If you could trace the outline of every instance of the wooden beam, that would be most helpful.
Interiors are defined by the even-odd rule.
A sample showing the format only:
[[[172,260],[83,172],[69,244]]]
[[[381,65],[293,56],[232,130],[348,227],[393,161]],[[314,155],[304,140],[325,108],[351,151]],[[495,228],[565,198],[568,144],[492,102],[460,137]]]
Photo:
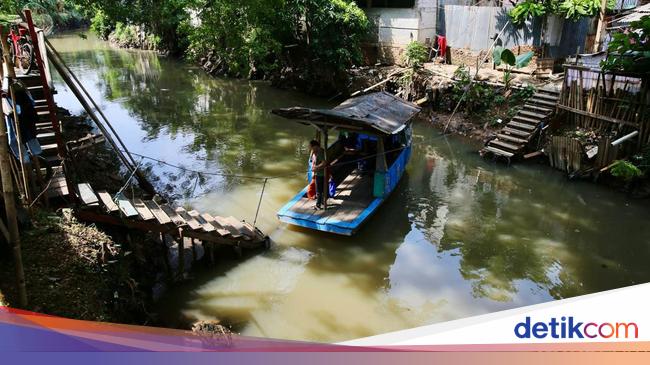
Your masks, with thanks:
[[[32,41],[36,63],[38,67],[44,94],[46,100],[49,113],[50,121],[54,130],[58,153],[61,158],[65,158],[66,154],[61,133],[59,122],[57,118],[57,111],[48,82],[45,71],[44,61],[41,57],[41,53],[37,35],[32,18],[31,10],[27,9],[24,13],[28,24],[28,28]]]
[[[182,279],[184,277],[185,265],[185,239],[184,230],[183,228],[179,228],[180,237],[178,240],[178,277]]]
[[[3,195],[9,235],[9,243],[12,247],[14,260],[19,301],[19,305],[24,308],[28,303],[21,249],[20,236],[17,218],[16,204],[14,196],[14,188],[11,170],[10,156],[7,131],[5,122],[0,120],[0,173],[2,184]],[[0,103],[0,116],[4,117],[4,113],[2,103]],[[0,37],[5,38],[1,30]],[[0,70],[0,80],[2,77],[2,70]]]
[[[637,123],[627,121],[618,119],[597,114],[588,112],[574,108],[559,104],[558,103],[557,107],[564,110],[574,113],[593,118],[595,119],[607,121],[613,123],[631,126],[634,127],[638,127]]]
[[[155,219],[155,217],[152,212],[148,209],[144,202],[140,199],[136,198],[137,199],[133,199],[133,205],[136,210],[142,219],[146,221]]]
[[[351,98],[358,95],[372,90],[390,81],[393,76],[403,73],[405,69],[399,69],[392,72],[383,80],[373,85],[362,90],[357,91],[351,94]]]
[[[113,202],[112,198],[109,193],[105,190],[102,190],[97,192],[98,196],[105,208],[109,213],[115,212],[119,210],[119,207]]]
[[[124,220],[111,215],[96,213],[89,210],[77,210],[75,213],[78,219],[86,221],[95,222],[136,229],[141,231],[162,233],[176,235],[178,230],[176,226],[162,225],[149,221],[140,221],[124,219]]]
[[[544,151],[540,150],[541,151],[537,151],[526,154],[522,157],[525,159],[527,159],[543,155],[544,153]]]

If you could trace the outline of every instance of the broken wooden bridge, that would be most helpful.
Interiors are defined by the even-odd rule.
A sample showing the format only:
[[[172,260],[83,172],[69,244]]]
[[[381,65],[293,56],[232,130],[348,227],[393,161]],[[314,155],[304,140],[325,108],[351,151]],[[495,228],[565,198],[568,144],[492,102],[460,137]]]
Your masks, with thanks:
[[[33,97],[39,120],[37,124],[37,138],[43,148],[42,156],[47,165],[41,170],[51,170],[52,174],[44,191],[46,200],[62,201],[75,206],[75,214],[79,220],[123,227],[134,230],[159,234],[162,241],[168,248],[170,239],[178,243],[178,273],[184,273],[185,250],[191,249],[196,259],[195,245],[202,244],[209,257],[214,260],[214,245],[229,245],[239,254],[246,248],[268,247],[270,243],[269,237],[251,224],[233,217],[224,217],[173,206],[162,200],[142,173],[118,135],[95,102],[50,43],[44,37],[35,43],[39,69],[27,75],[17,76]],[[132,196],[128,198],[121,190],[115,193],[95,188],[86,182],[74,182],[72,171],[74,164],[70,152],[77,152],[99,144],[107,144],[117,155],[130,175],[125,187],[135,178],[144,192],[140,197]],[[54,102],[51,79],[49,72],[48,61],[52,64],[67,85],[77,98],[98,130],[74,141],[64,141],[62,136],[65,126],[60,123]]]

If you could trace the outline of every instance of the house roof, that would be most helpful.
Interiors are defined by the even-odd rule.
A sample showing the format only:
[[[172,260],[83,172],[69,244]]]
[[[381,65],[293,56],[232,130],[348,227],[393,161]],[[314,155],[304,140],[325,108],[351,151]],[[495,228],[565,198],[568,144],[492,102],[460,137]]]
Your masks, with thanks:
[[[633,22],[640,20],[643,16],[650,15],[650,3],[643,5],[630,10],[627,14],[617,19],[613,20],[610,26],[612,28],[629,26]]]
[[[398,133],[410,119],[414,117],[420,110],[418,106],[386,92],[377,92],[349,99],[332,109],[314,109],[298,107],[275,109],[271,112],[289,119],[295,119],[307,124],[330,127],[338,127],[375,133],[392,134]]]

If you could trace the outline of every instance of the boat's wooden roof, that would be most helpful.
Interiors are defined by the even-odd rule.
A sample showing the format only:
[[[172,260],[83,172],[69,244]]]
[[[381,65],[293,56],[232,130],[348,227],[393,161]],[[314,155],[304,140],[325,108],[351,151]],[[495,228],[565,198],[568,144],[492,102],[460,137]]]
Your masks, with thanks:
[[[398,133],[406,124],[412,118],[421,110],[418,106],[386,92],[377,92],[349,99],[332,109],[316,109],[297,107],[274,109],[272,113],[291,119],[295,119],[305,123],[329,127],[334,126],[354,130],[364,131],[372,133],[393,134]]]

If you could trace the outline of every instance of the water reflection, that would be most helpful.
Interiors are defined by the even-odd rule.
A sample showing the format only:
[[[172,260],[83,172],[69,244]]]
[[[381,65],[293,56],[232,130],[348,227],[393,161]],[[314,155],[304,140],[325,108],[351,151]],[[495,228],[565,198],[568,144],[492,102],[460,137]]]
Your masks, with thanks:
[[[542,166],[518,165],[508,168],[478,158],[473,147],[455,138],[444,138],[423,121],[414,130],[416,142],[408,171],[389,200],[354,238],[338,237],[279,224],[274,213],[306,183],[301,173],[269,181],[257,223],[276,243],[270,251],[239,261],[228,251],[220,252],[218,267],[198,273],[195,279],[169,294],[160,309],[168,324],[182,326],[189,320],[218,318],[244,334],[297,339],[337,341],[645,282],[649,280],[650,234],[647,205],[588,183],[566,181],[563,176]],[[211,79],[192,67],[146,52],[115,50],[98,41],[64,37],[55,40],[55,44],[115,125],[128,146],[135,152],[196,170],[257,176],[286,175],[302,170],[307,157],[306,142],[314,135],[311,129],[270,115],[270,109],[287,105],[328,106],[329,102],[270,88],[265,83]],[[184,172],[155,162],[151,165],[166,192],[201,210],[216,214],[253,219],[262,181]],[[57,79],[57,102],[68,109],[79,110],[69,91]]]

